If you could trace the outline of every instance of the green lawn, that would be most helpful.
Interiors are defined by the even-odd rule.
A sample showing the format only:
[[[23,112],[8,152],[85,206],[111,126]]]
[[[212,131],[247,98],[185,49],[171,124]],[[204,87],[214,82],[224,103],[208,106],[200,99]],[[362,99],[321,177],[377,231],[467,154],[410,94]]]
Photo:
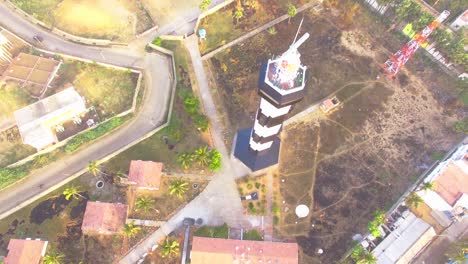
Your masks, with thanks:
[[[194,236],[204,237],[219,238],[223,238],[227,239],[229,235],[229,228],[227,224],[223,224],[225,225],[215,227],[209,226],[202,226],[199,228],[194,232]]]

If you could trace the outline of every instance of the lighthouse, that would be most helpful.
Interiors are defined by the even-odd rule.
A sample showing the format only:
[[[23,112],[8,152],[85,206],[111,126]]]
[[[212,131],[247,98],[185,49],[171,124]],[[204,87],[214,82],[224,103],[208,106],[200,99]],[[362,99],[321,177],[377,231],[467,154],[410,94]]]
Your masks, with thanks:
[[[258,108],[253,128],[249,128],[238,131],[235,143],[234,156],[241,161],[253,171],[260,170],[269,167],[278,163],[280,144],[280,140],[278,136],[281,131],[283,122],[291,111],[294,104],[301,100],[304,94],[306,66],[301,65],[300,56],[298,49],[309,37],[309,33],[305,33],[298,41],[293,42],[289,49],[280,56],[263,63],[260,70],[258,85],[258,92],[261,97],[259,108]]]

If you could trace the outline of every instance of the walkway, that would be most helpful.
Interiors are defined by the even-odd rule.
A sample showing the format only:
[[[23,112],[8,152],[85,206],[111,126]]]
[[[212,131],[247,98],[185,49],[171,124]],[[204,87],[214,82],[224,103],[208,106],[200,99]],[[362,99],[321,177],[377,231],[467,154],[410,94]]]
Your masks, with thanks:
[[[208,185],[203,192],[183,208],[165,224],[159,229],[143,241],[124,257],[118,263],[135,263],[155,245],[165,238],[171,232],[182,225],[183,219],[187,217],[196,219],[201,218],[204,224],[211,225],[220,225],[226,222],[229,226],[236,227],[250,227],[252,224],[243,216],[243,210],[235,182],[235,174],[230,156],[224,144],[222,133],[222,125],[213,101],[200,54],[198,48],[198,38],[194,35],[186,39],[185,44],[187,49],[190,53],[191,59],[202,101],[204,106],[205,114],[210,117],[211,132],[215,146],[221,153],[223,165],[222,169],[214,175],[212,180]]]

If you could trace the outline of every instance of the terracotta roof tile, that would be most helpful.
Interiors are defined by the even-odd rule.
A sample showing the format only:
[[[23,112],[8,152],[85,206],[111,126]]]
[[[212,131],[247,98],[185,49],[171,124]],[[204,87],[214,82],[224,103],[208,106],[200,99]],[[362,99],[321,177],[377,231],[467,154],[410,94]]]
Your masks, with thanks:
[[[114,203],[92,202],[88,201],[85,212],[82,225],[82,229],[84,233],[92,232],[108,234],[117,233],[121,231],[126,221],[127,213],[127,205],[118,203]]]
[[[263,263],[264,264],[270,263],[293,264],[298,264],[298,247],[297,243],[285,243],[258,241],[236,240],[199,237],[194,237],[192,242],[191,261],[192,264],[204,264],[221,263],[225,264],[234,263],[243,263],[235,261],[250,260],[251,264]]]
[[[5,264],[39,264],[47,246],[47,241],[33,240],[11,239],[8,245],[8,253],[4,261]]]
[[[130,168],[128,178],[129,182],[134,182],[138,187],[159,189],[160,185],[161,175],[163,167],[163,163],[156,162],[150,161],[132,160],[130,164]]]

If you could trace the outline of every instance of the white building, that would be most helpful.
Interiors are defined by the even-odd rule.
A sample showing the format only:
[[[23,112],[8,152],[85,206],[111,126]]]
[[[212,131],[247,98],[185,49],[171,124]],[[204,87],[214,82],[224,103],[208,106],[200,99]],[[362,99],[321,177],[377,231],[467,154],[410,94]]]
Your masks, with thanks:
[[[447,226],[454,216],[459,216],[463,217],[463,212],[467,210],[468,206],[468,144],[463,144],[446,161],[442,162],[426,177],[425,182],[434,182],[434,190],[421,190],[416,192],[433,211],[432,214],[442,225]]]
[[[80,96],[72,86],[51,96],[18,110],[14,114],[18,128],[24,144],[30,145],[39,150],[57,142],[58,141],[54,132],[53,131],[54,126],[61,124],[65,121],[77,116],[86,111],[85,103],[83,97]]]
[[[377,258],[377,264],[396,264],[409,263],[432,239],[436,234],[434,228],[423,220],[417,217],[407,209],[403,214],[394,224],[396,228],[381,242],[372,250],[373,255]]]
[[[467,9],[458,17],[454,21],[450,26],[456,31],[465,26],[468,25],[468,9]]]

